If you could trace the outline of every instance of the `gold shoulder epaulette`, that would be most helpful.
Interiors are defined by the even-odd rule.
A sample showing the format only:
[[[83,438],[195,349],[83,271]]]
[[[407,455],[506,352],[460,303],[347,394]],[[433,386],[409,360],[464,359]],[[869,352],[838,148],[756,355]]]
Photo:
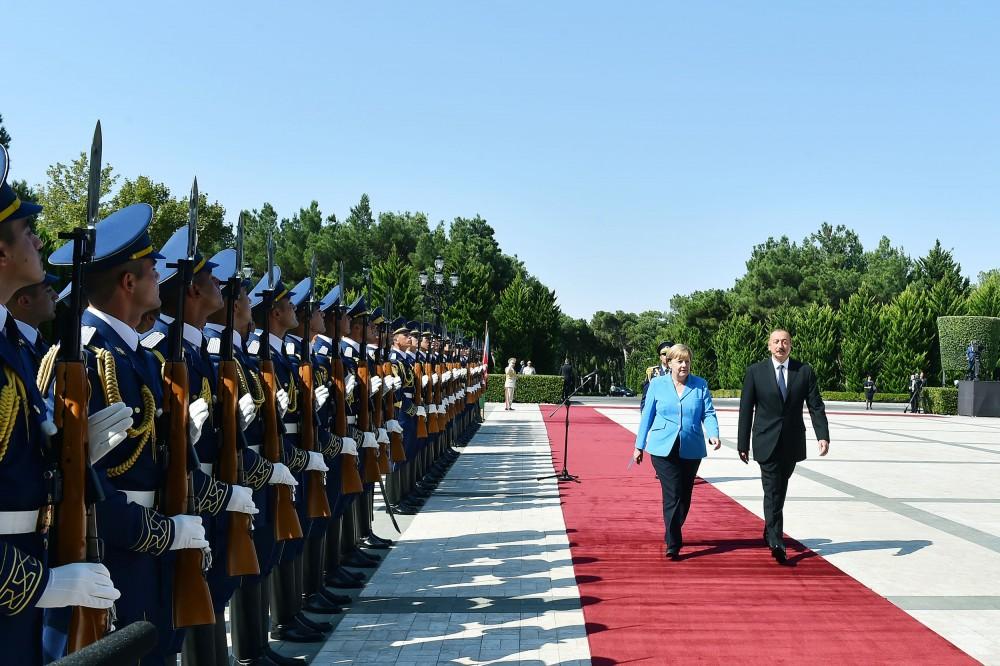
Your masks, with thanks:
[[[57,343],[52,345],[40,361],[39,368],[36,378],[36,384],[41,394],[45,396],[53,377],[54,366],[60,345],[61,344]]]
[[[651,381],[651,380],[656,369],[656,366],[651,366],[647,368],[646,373],[646,378],[647,382]]]

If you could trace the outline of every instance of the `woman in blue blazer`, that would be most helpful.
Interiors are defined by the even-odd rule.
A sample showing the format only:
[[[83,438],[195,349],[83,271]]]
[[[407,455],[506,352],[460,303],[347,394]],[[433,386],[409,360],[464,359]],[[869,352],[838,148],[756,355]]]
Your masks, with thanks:
[[[666,557],[677,561],[683,543],[681,529],[689,511],[695,477],[701,461],[707,454],[705,435],[715,450],[720,449],[719,427],[707,382],[702,378],[690,374],[691,351],[685,344],[675,344],[666,355],[670,374],[655,378],[650,382],[640,420],[634,454],[635,464],[641,464],[644,452],[648,451],[661,486],[666,548]]]

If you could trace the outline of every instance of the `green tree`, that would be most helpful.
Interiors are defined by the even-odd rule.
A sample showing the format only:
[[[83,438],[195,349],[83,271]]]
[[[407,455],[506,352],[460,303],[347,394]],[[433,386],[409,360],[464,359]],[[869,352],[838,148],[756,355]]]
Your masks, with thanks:
[[[9,149],[11,140],[11,137],[4,126],[3,121],[3,117],[0,113],[0,145],[4,146],[4,147]]]
[[[556,303],[555,293],[548,289],[533,277],[518,275],[502,293],[491,320],[491,329],[495,335],[496,347],[501,356],[532,360],[540,373],[553,373],[556,368],[556,352],[554,342],[559,330],[560,312]]]
[[[1000,317],[1000,270],[995,270],[980,274],[979,282],[970,294],[966,302],[967,315],[981,316]]]
[[[252,269],[255,279],[259,279],[267,270],[267,247],[266,240],[269,231],[276,236],[278,232],[278,214],[270,203],[265,202],[259,210],[243,211],[245,221],[244,236],[244,257],[246,265]]]
[[[375,264],[372,269],[372,302],[383,305],[387,304],[387,296],[392,295],[393,312],[395,316],[417,317],[420,310],[420,293],[415,270],[401,258],[395,247],[391,247],[387,258]]]
[[[459,278],[458,284],[453,290],[446,309],[446,317],[464,332],[470,334],[481,334],[485,324],[496,304],[496,297],[491,285],[491,268],[473,258],[458,266],[457,274]]]
[[[900,393],[908,391],[910,374],[926,370],[928,356],[933,337],[928,330],[928,320],[932,321],[925,293],[915,285],[911,285],[883,309],[883,320],[882,327],[885,333],[880,386],[883,391]]]
[[[912,282],[922,289],[928,291],[937,283],[943,280],[947,281],[950,287],[956,290],[963,296],[967,295],[970,287],[969,279],[963,276],[961,272],[961,265],[955,261],[951,251],[943,249],[940,240],[936,240],[934,245],[926,256],[919,258],[914,265]]]
[[[867,376],[871,375],[881,387],[880,369],[885,337],[884,333],[882,310],[884,306],[879,301],[878,296],[867,287],[863,287],[860,291],[849,298],[840,311],[841,336],[840,363],[843,380],[843,389],[849,391],[860,391]]]
[[[755,321],[747,314],[729,316],[720,326],[715,336],[715,345],[718,361],[719,388],[737,389],[741,388],[747,367],[766,356],[765,327]]]
[[[799,310],[796,318],[793,345],[793,354],[795,358],[810,365],[814,369],[820,390],[831,390],[839,385],[838,358],[839,338],[838,314],[828,305],[821,305],[810,303]]]
[[[881,303],[888,303],[907,287],[913,267],[913,262],[907,254],[900,248],[893,248],[890,240],[887,236],[882,236],[876,249],[864,254],[865,273],[862,277],[862,287],[866,288]]]
[[[47,169],[48,180],[38,191],[38,201],[43,207],[37,226],[40,236],[51,246],[59,244],[58,234],[86,224],[87,197],[89,178],[89,159],[86,153],[80,153],[80,157],[66,165],[58,162]],[[99,210],[100,218],[104,217],[114,210],[112,203],[106,197],[112,190],[117,179],[111,164],[107,164],[102,167],[102,178],[101,187],[102,203]]]
[[[686,344],[692,349],[693,356],[692,371],[706,379],[711,387],[719,387],[719,379],[717,371],[717,351],[714,345],[714,337],[720,326],[732,313],[728,292],[716,289],[701,291],[696,291],[689,295],[677,295],[672,298],[670,304],[672,312],[668,316],[668,327],[665,339]]]

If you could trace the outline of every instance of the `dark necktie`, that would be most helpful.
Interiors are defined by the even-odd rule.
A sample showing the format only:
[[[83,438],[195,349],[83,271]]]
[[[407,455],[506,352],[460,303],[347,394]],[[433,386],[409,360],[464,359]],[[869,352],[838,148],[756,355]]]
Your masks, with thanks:
[[[778,368],[777,384],[783,400],[787,400],[787,390],[784,371],[784,366],[782,363]]]

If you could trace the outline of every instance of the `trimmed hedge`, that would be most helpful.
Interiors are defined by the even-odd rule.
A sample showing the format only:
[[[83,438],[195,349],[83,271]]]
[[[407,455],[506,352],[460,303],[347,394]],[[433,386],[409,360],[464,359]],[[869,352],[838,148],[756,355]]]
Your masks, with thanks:
[[[983,349],[980,361],[981,371],[981,379],[991,378],[1000,357],[1000,318],[980,316],[949,316],[937,318],[937,322],[940,342],[940,353],[945,385],[949,386],[957,379],[965,379],[968,366],[966,355],[966,350],[971,340],[976,340]]]
[[[923,406],[926,412],[935,414],[952,415],[957,415],[958,397],[958,389],[947,387],[925,387],[922,391],[924,405]]]
[[[852,392],[822,391],[821,394],[824,400],[833,401],[860,402],[865,402],[865,395],[861,392]],[[905,403],[909,401],[909,394],[876,393],[873,402],[878,403]],[[713,398],[737,398],[741,397],[741,390],[729,389],[720,389],[711,391]]]
[[[514,399],[514,403],[559,403],[562,398],[563,378],[557,375],[537,375],[518,375]],[[505,376],[501,374],[489,374],[485,400],[489,402],[504,402],[503,385],[504,387]]]

